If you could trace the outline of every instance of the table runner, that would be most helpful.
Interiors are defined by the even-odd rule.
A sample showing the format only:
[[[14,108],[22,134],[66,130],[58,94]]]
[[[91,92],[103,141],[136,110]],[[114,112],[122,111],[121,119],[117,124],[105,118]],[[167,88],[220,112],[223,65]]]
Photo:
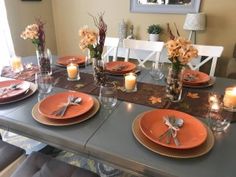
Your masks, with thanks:
[[[208,100],[209,96],[209,92],[201,90],[193,90],[185,88],[183,90],[182,100],[178,103],[174,103],[165,98],[165,86],[151,84],[140,82],[138,82],[137,87],[138,92],[129,93],[123,92],[120,88],[124,85],[124,81],[123,77],[108,76],[108,82],[114,82],[118,89],[118,94],[117,96],[119,100],[121,100],[134,103],[152,107],[157,108],[173,109],[184,112],[199,117],[206,118],[209,110],[209,105]],[[79,91],[94,95],[99,95],[99,88],[94,83],[92,74],[84,73],[80,73],[81,78],[78,82],[73,82],[67,81],[67,76],[66,72],[62,73],[63,72],[58,72],[53,74],[54,79],[59,77],[59,81],[56,84],[56,86],[61,87],[68,89]],[[227,117],[233,121],[236,121],[235,113],[232,113],[227,111],[223,111],[222,116]]]
[[[159,108],[172,109],[180,111],[185,112],[194,116],[206,118],[209,110],[209,105],[208,100],[209,96],[209,92],[202,90],[192,90],[187,88],[183,88],[182,99],[179,103],[174,103],[165,98],[165,86],[156,85],[142,82],[138,82],[137,87],[137,92],[129,93],[124,92],[121,88],[124,84],[124,78],[120,77],[108,76],[108,81],[115,83],[118,89],[118,99],[121,100],[137,104],[148,106],[155,108]],[[90,94],[97,95],[99,94],[99,87],[96,86],[94,82],[93,75],[91,74],[80,72],[80,81],[67,81],[67,74],[64,69],[55,67],[53,68],[53,72],[52,76],[54,81],[54,86],[55,86],[71,90],[79,91]],[[232,122],[236,121],[236,113],[229,112],[227,111],[223,111],[222,116],[229,118]],[[22,78],[26,80],[32,81],[32,71],[28,75],[24,73],[21,75],[17,75],[16,79]],[[1,76],[15,78],[13,74],[9,74],[9,70],[8,72],[3,72]],[[35,69],[33,73],[37,72]]]

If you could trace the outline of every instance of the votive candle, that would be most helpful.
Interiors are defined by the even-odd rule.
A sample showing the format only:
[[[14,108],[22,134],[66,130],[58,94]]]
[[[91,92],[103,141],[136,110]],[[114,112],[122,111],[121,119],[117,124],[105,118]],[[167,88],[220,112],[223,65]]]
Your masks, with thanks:
[[[212,103],[218,102],[218,99],[216,95],[213,95],[209,97],[209,102]]]
[[[78,65],[71,63],[67,65],[67,68],[68,78],[74,80],[72,79],[77,79],[78,73]]]
[[[226,88],[225,93],[223,100],[224,106],[230,108],[235,108],[236,106],[236,87],[228,87],[230,88]]]
[[[137,77],[137,75],[133,73],[129,73],[125,75],[125,87],[126,91],[136,91]]]
[[[15,72],[19,72],[23,70],[23,67],[22,62],[20,57],[13,57],[11,60],[11,66],[13,71]]]

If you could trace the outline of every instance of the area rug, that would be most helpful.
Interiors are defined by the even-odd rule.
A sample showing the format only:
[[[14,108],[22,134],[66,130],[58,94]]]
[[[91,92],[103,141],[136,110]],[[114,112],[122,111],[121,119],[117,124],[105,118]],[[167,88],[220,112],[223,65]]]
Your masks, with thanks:
[[[29,154],[33,151],[40,151],[58,159],[82,168],[84,168],[94,172],[98,174],[102,177],[138,177],[131,174],[112,167],[106,164],[90,159],[82,157],[74,153],[64,151],[56,149],[57,148],[51,148],[48,152],[43,149],[46,149],[47,145],[42,143],[13,133],[3,130],[0,129],[0,132],[2,136],[3,141],[5,141],[11,144],[13,144],[26,150],[26,153]]]

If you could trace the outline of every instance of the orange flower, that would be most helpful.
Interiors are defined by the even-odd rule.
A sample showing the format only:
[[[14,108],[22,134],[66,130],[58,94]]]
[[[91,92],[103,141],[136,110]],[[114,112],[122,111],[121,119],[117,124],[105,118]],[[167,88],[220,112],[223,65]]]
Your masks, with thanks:
[[[188,91],[187,96],[193,99],[197,99],[201,97],[197,94],[199,93],[193,93],[189,92]]]
[[[192,46],[190,41],[186,40],[183,38],[179,37],[172,40],[167,41],[166,45],[168,54],[169,60],[174,63],[178,61],[179,61],[181,65],[185,65],[191,61],[194,58],[198,56],[198,52],[197,49]]]
[[[149,99],[149,100],[151,103],[152,104],[161,103],[162,101],[163,100],[159,97],[151,96]]]

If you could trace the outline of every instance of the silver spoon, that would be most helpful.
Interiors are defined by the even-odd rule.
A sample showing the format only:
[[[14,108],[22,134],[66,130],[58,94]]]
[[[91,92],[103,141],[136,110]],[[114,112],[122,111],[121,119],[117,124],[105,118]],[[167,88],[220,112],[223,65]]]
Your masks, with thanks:
[[[80,97],[79,97],[73,102],[77,104],[78,104],[82,102],[82,98]]]
[[[179,118],[175,118],[174,116],[171,117],[172,123],[175,127],[180,128],[182,127],[184,123],[183,119]],[[175,136],[173,131],[171,128],[171,133],[173,138],[176,145],[177,146],[181,145],[180,144],[179,140],[178,140],[177,136]]]

